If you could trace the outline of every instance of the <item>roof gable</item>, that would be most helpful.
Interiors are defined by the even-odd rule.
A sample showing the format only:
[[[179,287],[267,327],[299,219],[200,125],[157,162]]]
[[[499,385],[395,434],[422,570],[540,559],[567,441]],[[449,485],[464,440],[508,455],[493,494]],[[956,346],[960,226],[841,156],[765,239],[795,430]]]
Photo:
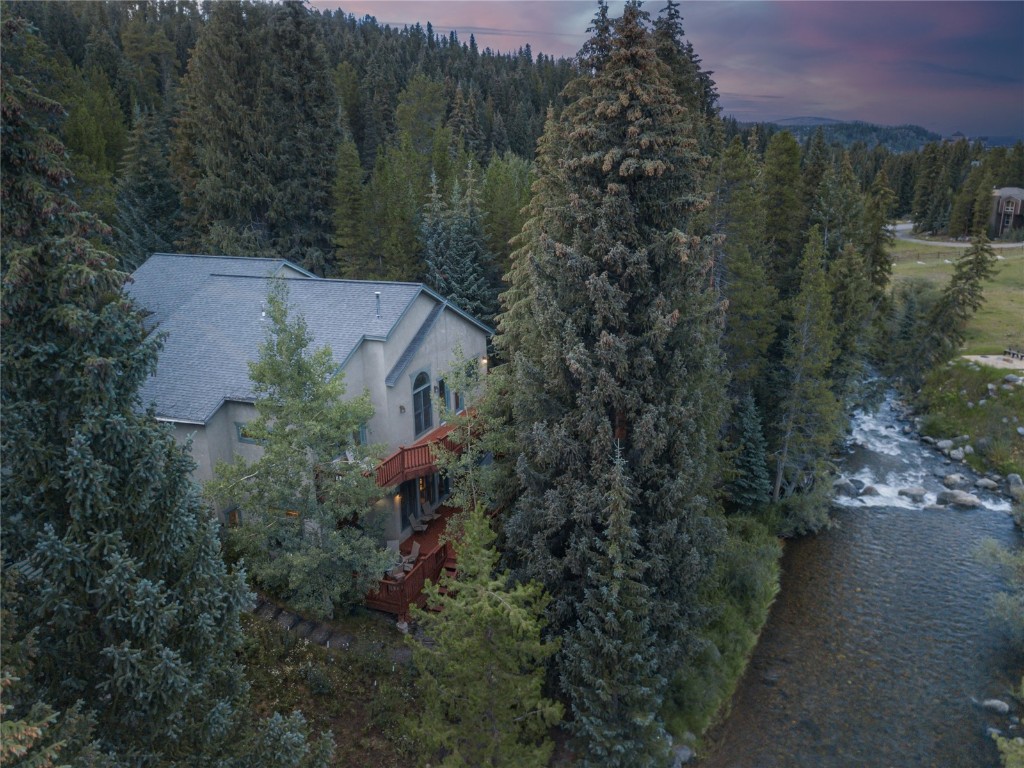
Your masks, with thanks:
[[[168,420],[202,424],[209,420],[225,400],[254,401],[248,363],[258,358],[260,345],[266,340],[270,322],[265,312],[271,277],[277,274],[288,286],[289,314],[304,316],[315,349],[329,346],[340,369],[366,339],[387,340],[422,293],[438,303],[429,316],[435,320],[445,307],[452,309],[490,335],[493,331],[419,283],[407,283],[319,279],[285,260],[156,254],[137,271],[127,291],[138,304],[152,313],[149,319],[165,337],[156,373],[146,381],[140,394],[144,404],[155,403],[157,416]]]

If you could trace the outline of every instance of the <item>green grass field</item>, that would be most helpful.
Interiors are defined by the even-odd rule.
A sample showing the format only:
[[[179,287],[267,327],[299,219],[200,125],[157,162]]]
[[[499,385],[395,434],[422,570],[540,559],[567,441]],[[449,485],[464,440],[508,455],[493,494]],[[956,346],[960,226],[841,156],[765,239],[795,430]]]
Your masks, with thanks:
[[[964,354],[998,354],[1008,347],[1024,350],[1024,246],[995,250],[999,258],[996,277],[985,286],[985,304],[972,320],[967,330]],[[953,263],[967,247],[944,247],[937,244],[923,244],[897,240],[893,252],[894,259],[893,282],[922,278],[940,287],[947,283],[953,271]]]

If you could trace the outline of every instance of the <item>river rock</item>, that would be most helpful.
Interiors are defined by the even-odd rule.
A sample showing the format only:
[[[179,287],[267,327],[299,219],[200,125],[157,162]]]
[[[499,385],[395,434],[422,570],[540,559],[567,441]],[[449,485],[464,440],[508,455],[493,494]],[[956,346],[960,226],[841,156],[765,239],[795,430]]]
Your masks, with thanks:
[[[1024,380],[1020,376],[1011,373],[1004,376],[1004,382],[1011,384],[1016,384],[1020,383]]]
[[[678,768],[690,762],[694,758],[695,754],[694,750],[690,747],[686,745],[677,745],[672,748],[672,768]]]
[[[987,478],[980,478],[975,482],[975,486],[984,490],[993,491],[998,489],[998,483],[991,479]]]
[[[959,507],[972,508],[981,506],[981,501],[974,495],[962,490],[943,490],[937,496],[937,502],[940,504],[945,504]]]
[[[857,489],[848,478],[837,478],[832,485],[834,493],[839,496],[855,497],[857,494]]]
[[[995,712],[1001,715],[1005,715],[1009,713],[1010,707],[1006,702],[998,699],[988,699],[982,702],[982,708]]]
[[[860,495],[863,496],[879,496],[880,494],[879,490],[875,486],[871,485],[867,485],[861,490]]]
[[[936,448],[942,451],[948,451],[954,447],[954,443],[953,440],[945,439],[946,440],[941,440],[936,443]]]
[[[1014,391],[1014,386],[1009,384],[1003,384],[1000,388],[1005,391],[1009,391],[1010,392]]]
[[[936,445],[936,440],[929,436],[922,436],[920,439],[923,443],[931,445]]]
[[[955,448],[949,452],[949,457],[956,461],[960,461],[964,459],[965,453],[964,449],[960,448]]]
[[[1007,476],[1008,491],[1011,497],[1020,502],[1024,502],[1024,483],[1022,480],[1020,475],[1014,473]]]
[[[898,495],[910,498],[911,500],[919,502],[924,499],[926,492],[924,488],[919,486],[903,488],[898,490]]]
[[[942,481],[947,488],[955,488],[963,486],[967,484],[967,479],[964,475],[957,473],[945,475]]]
[[[963,449],[965,455],[972,455],[976,452],[975,451],[974,447],[970,445],[965,445]]]
[[[1018,426],[1016,430],[1018,434],[1019,435],[1023,437],[1024,437],[1024,427],[1020,426]]]

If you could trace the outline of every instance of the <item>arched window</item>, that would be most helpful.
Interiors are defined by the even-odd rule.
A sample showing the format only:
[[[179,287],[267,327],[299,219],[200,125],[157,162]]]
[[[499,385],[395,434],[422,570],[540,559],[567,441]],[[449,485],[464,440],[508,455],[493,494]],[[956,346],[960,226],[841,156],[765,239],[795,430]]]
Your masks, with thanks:
[[[416,376],[413,386],[413,404],[415,428],[415,434],[418,435],[430,428],[432,424],[432,409],[430,385],[430,378],[426,372],[421,372]]]

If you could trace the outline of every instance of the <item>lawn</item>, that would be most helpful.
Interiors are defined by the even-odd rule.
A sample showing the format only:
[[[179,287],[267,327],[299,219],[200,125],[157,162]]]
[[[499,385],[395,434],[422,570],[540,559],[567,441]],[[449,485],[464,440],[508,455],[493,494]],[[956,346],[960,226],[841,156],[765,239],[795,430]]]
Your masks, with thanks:
[[[986,302],[971,322],[967,330],[964,354],[998,354],[1008,347],[1024,350],[1024,247],[995,250],[999,258],[996,277],[985,286]],[[940,287],[948,282],[953,270],[953,263],[966,248],[945,247],[935,244],[922,244],[896,240],[893,251],[894,258],[893,281],[917,279],[927,280]]]

